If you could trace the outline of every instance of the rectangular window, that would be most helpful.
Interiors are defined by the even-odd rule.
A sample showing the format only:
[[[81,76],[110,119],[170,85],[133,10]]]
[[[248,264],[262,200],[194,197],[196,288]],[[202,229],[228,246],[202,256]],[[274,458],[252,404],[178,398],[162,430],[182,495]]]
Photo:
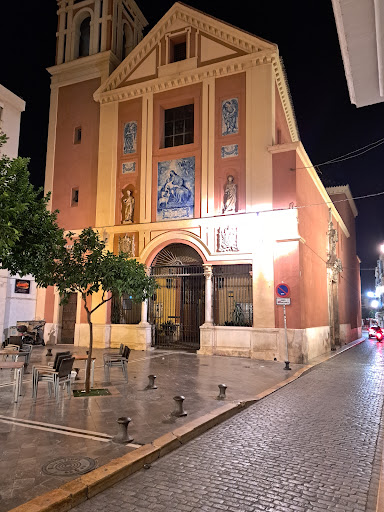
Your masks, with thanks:
[[[77,188],[72,188],[71,197],[71,206],[73,207],[78,205],[79,199],[79,189]]]
[[[3,115],[3,107],[0,106],[0,123],[2,121]]]
[[[175,108],[165,110],[165,114],[164,119],[165,123],[164,128],[164,147],[171,147],[194,143],[194,105],[190,104]]]
[[[82,135],[82,131],[81,127],[76,127],[74,133],[74,144],[80,144],[81,142]]]
[[[173,62],[176,62],[181,61],[186,59],[186,41],[184,41],[180,43],[174,44],[173,49]]]

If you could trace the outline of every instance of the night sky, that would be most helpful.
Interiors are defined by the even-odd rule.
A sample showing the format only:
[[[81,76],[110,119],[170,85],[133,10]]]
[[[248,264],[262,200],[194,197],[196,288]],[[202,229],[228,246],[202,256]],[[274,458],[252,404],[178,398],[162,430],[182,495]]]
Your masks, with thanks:
[[[189,5],[277,44],[285,64],[301,139],[314,165],[362,147],[383,137],[384,103],[358,109],[350,103],[334,18],[330,0],[319,2],[297,0],[293,3],[279,0],[236,1],[229,10],[224,2],[191,1]],[[35,1],[19,0],[0,5],[0,83],[26,101],[26,111],[22,116],[19,155],[31,157],[30,169],[32,182],[39,186],[43,184],[44,176],[50,89],[50,78],[46,68],[54,64],[56,37],[56,0]],[[321,178],[326,186],[350,185],[353,197],[384,191],[382,164],[384,157],[384,144],[363,156],[337,164],[321,166]],[[374,269],[378,255],[378,246],[384,239],[384,195],[376,198],[357,200],[357,252],[362,261],[361,269]],[[136,1],[149,22],[150,30],[172,5],[173,1],[150,2],[146,0]],[[374,287],[374,271],[361,270],[363,292]]]

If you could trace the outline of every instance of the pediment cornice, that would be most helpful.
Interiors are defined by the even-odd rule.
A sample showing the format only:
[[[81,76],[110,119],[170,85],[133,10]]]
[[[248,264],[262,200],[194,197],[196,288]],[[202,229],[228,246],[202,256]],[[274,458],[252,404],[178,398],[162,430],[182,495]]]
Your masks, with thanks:
[[[132,51],[116,70],[111,75],[105,83],[95,92],[95,100],[102,93],[113,90],[119,87],[122,83],[145,57],[156,48],[162,38],[171,28],[176,21],[181,21],[213,37],[217,40],[247,53],[252,54],[265,51],[277,51],[277,46],[274,44],[247,33],[241,30],[185,5],[177,2],[171,8],[147,35]]]

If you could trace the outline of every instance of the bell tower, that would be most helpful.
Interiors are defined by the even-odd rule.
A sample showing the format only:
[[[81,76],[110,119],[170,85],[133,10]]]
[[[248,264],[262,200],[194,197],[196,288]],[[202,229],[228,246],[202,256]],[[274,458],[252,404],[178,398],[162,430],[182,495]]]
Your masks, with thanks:
[[[94,101],[93,94],[128,54],[143,38],[143,30],[147,22],[134,0],[58,0],[58,25],[56,49],[56,64],[47,70],[51,75],[51,93],[45,181],[45,192],[51,191],[51,208],[59,210],[58,222],[65,229],[72,230],[95,225],[97,176],[99,145],[99,128],[100,104]]]
[[[56,64],[67,63],[79,58],[93,55],[107,51],[111,51],[121,62],[143,37],[143,30],[147,22],[134,0],[94,0],[90,2],[82,0],[58,0],[58,20]]]

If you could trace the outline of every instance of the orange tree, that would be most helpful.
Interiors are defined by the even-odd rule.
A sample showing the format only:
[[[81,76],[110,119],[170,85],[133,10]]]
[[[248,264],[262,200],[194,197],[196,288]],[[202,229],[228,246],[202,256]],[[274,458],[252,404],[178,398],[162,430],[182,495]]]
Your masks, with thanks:
[[[135,302],[142,302],[152,295],[156,287],[155,280],[147,275],[146,267],[133,258],[129,258],[124,253],[116,255],[105,249],[105,243],[100,239],[99,234],[90,227],[82,231],[80,235],[76,236],[72,233],[68,233],[67,242],[60,255],[55,261],[54,269],[50,276],[46,276],[45,285],[54,284],[58,289],[62,297],[62,304],[67,301],[71,293],[80,293],[89,326],[89,347],[85,387],[86,394],[90,392],[90,374],[93,343],[93,333],[92,314],[100,307],[111,299],[113,295],[129,294]],[[89,298],[102,291],[99,303],[95,305]]]

